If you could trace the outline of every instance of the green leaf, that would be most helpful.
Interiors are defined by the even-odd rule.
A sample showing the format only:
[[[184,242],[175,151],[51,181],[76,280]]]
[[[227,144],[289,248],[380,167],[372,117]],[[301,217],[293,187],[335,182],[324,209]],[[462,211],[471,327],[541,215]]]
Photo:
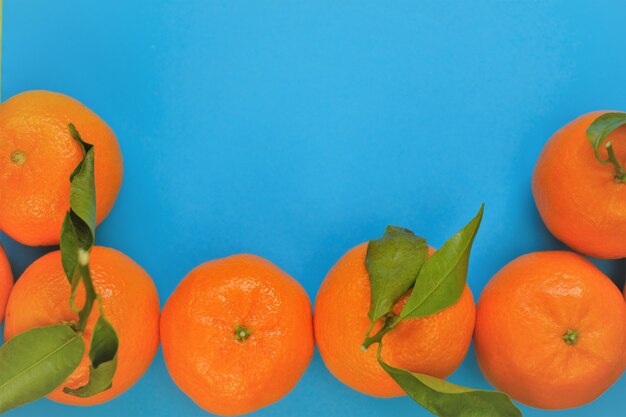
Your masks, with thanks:
[[[85,385],[76,389],[64,388],[64,392],[68,394],[80,397],[89,397],[111,388],[112,384],[112,380],[117,368],[117,355],[119,342],[116,332],[110,323],[102,316],[100,316],[94,328],[89,355],[91,361],[89,382]]]
[[[70,305],[78,314],[79,318],[77,328],[80,331],[84,330],[93,309],[94,303],[98,296],[94,286],[89,267],[90,252],[95,240],[96,218],[96,202],[94,172],[94,147],[84,141],[74,126],[70,124],[69,129],[72,136],[80,145],[84,153],[83,159],[75,169],[71,176],[70,209],[66,215],[61,234],[61,250],[63,267],[71,285]],[[64,392],[78,397],[89,397],[110,388],[117,366],[118,339],[115,331],[106,318],[100,302],[100,317],[95,326],[89,355],[91,360],[90,377],[86,385],[76,389],[64,388]],[[85,303],[80,309],[74,303],[77,288],[82,281],[85,291]]]
[[[79,318],[77,328],[81,331],[85,329],[86,325],[93,308],[94,303],[98,296],[93,285],[93,282],[89,268],[89,253],[79,248],[77,274],[82,280],[85,290],[85,303],[81,310],[78,312]],[[70,304],[74,307],[74,300],[75,292],[72,292]],[[74,286],[75,279],[71,282]],[[100,315],[105,315],[102,311]]]
[[[388,365],[381,359],[379,344],[378,355],[378,361],[383,368],[413,400],[437,416],[446,417],[521,417],[522,413],[506,394],[495,391],[478,390],[464,387],[424,374],[414,373]]]
[[[618,112],[609,112],[601,115],[597,118],[594,121],[588,128],[586,134],[594,149],[595,155],[598,160],[599,161],[604,164],[611,162],[610,159],[603,159],[600,155],[599,151],[600,147],[610,133],[619,127],[626,124],[626,113]]]
[[[79,248],[88,252],[92,247],[95,240],[96,218],[96,196],[94,174],[94,149],[92,145],[85,142],[71,123],[69,129],[72,136],[79,144],[84,152],[83,160],[77,165],[70,177],[70,209],[66,215],[62,228],[60,246],[64,270],[69,281],[72,283],[77,265]]]
[[[371,300],[368,315],[372,324],[389,312],[397,301],[414,285],[416,278],[427,256],[428,248],[425,239],[416,236],[409,230],[393,226],[388,226],[383,236],[379,239],[370,241],[367,248],[366,265],[369,274],[371,289]]]
[[[424,262],[409,298],[401,313],[400,318],[415,318],[428,316],[436,313],[456,303],[462,294],[465,286],[471,248],[482,218],[484,207],[483,203],[478,213],[467,225],[452,237],[438,250]]]
[[[60,245],[63,267],[66,275],[71,284],[71,292],[70,303],[73,309],[79,312],[78,330],[82,331],[85,327],[97,295],[90,277],[88,265],[90,252],[95,240],[96,218],[96,201],[94,171],[94,149],[92,145],[85,142],[72,123],[68,127],[72,136],[81,147],[84,153],[83,159],[76,167],[70,177],[70,209],[67,213],[62,227]],[[86,296],[85,304],[80,309],[75,306],[74,301],[76,291],[81,281],[84,285]]]
[[[0,349],[0,412],[4,412],[43,397],[50,393],[65,381],[78,366],[84,354],[84,343],[80,334],[66,324],[35,328],[15,336],[3,345]]]

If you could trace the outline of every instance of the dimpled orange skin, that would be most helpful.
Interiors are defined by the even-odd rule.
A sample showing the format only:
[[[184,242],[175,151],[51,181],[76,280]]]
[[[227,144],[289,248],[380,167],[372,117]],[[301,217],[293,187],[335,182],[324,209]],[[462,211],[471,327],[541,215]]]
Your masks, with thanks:
[[[0,246],[0,323],[3,320],[7,301],[13,285],[13,277],[10,265],[5,253],[1,245]]]
[[[88,352],[93,328],[99,315],[97,301],[83,336],[86,346],[84,358],[79,366],[63,385],[50,394],[48,398],[61,403],[76,405],[94,405],[110,400],[127,390],[142,376],[149,366],[158,348],[159,342],[159,319],[160,307],[156,287],[148,274],[130,258],[116,250],[104,247],[94,247],[91,256],[90,266],[96,290],[102,298],[106,318],[112,323],[119,337],[118,365],[111,389],[87,398],[81,398],[62,393],[62,387],[77,388],[87,383],[89,374]],[[60,251],[55,251],[41,257],[30,266],[17,281],[11,294],[7,308],[5,328],[5,340],[31,328],[78,320],[76,315],[69,306],[70,285],[62,270]],[[79,306],[84,303],[84,291],[82,285],[78,291],[76,301]]]
[[[238,415],[248,413],[278,401],[294,387],[308,366],[314,350],[311,308],[309,298],[298,282],[267,260],[253,255],[242,254],[208,262],[198,267],[183,279],[164,307],[161,322],[163,352],[169,373],[180,389],[202,408],[212,413],[222,415]],[[242,326],[252,331],[244,342],[235,339],[235,326]]]
[[[535,166],[532,182],[532,188],[536,204],[542,219],[552,234],[566,244],[577,251],[593,257],[612,259],[626,257],[626,204],[626,184],[618,183],[614,180],[614,167],[611,163],[603,165],[596,159],[593,148],[586,135],[587,128],[596,118],[606,112],[593,112],[584,115],[566,125],[552,136],[545,146]],[[622,164],[626,163],[626,127],[621,126],[606,138],[612,142],[615,153]],[[603,159],[607,159],[607,152],[603,144],[600,148],[600,153]]]
[[[15,96],[0,105],[0,229],[19,242],[33,246],[58,244],[62,222],[69,207],[70,175],[83,156],[80,145],[70,136],[68,123],[73,123],[85,141],[94,145],[95,157],[95,179],[97,199],[97,223],[102,222],[112,209],[122,182],[123,164],[119,145],[113,132],[105,122],[89,109],[74,99],[64,95],[47,91],[29,91]]]
[[[620,377],[626,365],[626,307],[620,291],[606,276],[589,261],[573,252],[532,252],[514,260],[497,273],[484,289],[478,304],[475,337],[476,353],[479,365],[487,379],[497,388],[507,393],[519,402],[542,409],[562,409],[580,406],[592,401],[600,395]],[[562,337],[571,329],[579,333],[575,344],[567,344]]]
[[[391,397],[407,395],[379,365],[376,358],[376,345],[372,345],[366,352],[362,351],[361,346],[370,323],[368,316],[371,292],[365,261],[368,243],[363,243],[350,250],[333,266],[321,286],[316,299],[314,320],[315,336],[319,350],[326,366],[335,377],[352,388],[365,394],[378,397]],[[415,319],[406,319],[384,337],[383,359],[393,366],[442,378],[449,376],[462,362],[470,345],[475,319],[475,307],[470,289],[467,285],[458,303],[430,317]],[[395,306],[392,312],[399,314],[407,298],[403,297]],[[371,334],[375,334],[382,326],[378,322]]]

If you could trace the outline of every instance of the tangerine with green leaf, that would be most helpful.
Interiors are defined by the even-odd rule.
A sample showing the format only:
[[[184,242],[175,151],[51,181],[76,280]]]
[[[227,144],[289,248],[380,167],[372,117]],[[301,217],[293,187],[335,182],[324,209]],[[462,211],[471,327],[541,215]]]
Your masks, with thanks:
[[[67,125],[72,122],[81,133],[95,148],[95,182],[97,195],[96,210],[96,222],[101,223],[112,209],[122,182],[123,165],[120,147],[112,130],[98,115],[76,100],[65,95],[47,91],[29,91],[17,95],[0,104],[0,191],[0,229],[17,241],[33,246],[58,244],[62,222],[69,207],[70,185],[69,177],[83,156],[81,146],[72,138]]]
[[[64,393],[63,388],[75,389],[85,385],[89,379],[89,368],[91,363],[88,357],[92,333],[99,315],[97,301],[83,334],[85,354],[81,363],[65,382],[47,397],[53,400],[72,405],[92,405],[107,401],[121,394],[133,385],[148,368],[157,350],[159,343],[159,323],[160,307],[156,287],[148,274],[134,261],[117,250],[98,246],[92,249],[89,266],[95,288],[100,297],[106,318],[113,326],[119,338],[117,365],[111,388],[90,397],[83,398]],[[62,267],[60,251],[54,251],[43,256],[30,265],[17,281],[9,298],[6,312],[5,335],[6,340],[33,328],[65,323],[75,326],[79,317],[69,304],[71,287]],[[79,308],[84,302],[85,294],[83,286],[78,286],[75,302]]]
[[[272,263],[260,257],[243,254],[212,261],[199,266],[183,279],[165,305],[161,320],[162,345],[167,368],[174,382],[198,405],[213,414],[226,415],[245,414],[278,401],[294,387],[308,366],[314,350],[311,308],[309,298],[299,283]]]
[[[325,364],[332,374],[343,383],[360,392],[377,397],[390,397],[407,395],[378,362],[375,347],[364,350],[362,346],[366,334],[375,334],[381,329],[383,320],[378,320],[371,330],[368,314],[371,302],[370,276],[366,264],[368,242],[350,249],[332,268],[321,285],[315,304],[314,326],[317,345]],[[442,378],[449,376],[463,361],[470,344],[474,327],[475,309],[473,298],[469,288],[466,284],[460,297],[454,305],[428,317],[404,319],[391,331],[383,337],[382,360],[394,367]],[[392,313],[397,317],[408,300],[406,294],[392,306]],[[429,248],[431,256],[435,249]]]
[[[3,319],[6,306],[13,284],[13,278],[12,274],[11,267],[4,251],[0,244],[0,323]]]
[[[542,409],[562,409],[580,406],[596,399],[620,377],[626,367],[626,305],[620,291],[612,281],[590,262],[578,254],[563,251],[529,253],[514,260],[499,271],[485,287],[478,304],[475,337],[476,353],[479,365],[487,379],[496,387],[522,403]]]
[[[537,207],[543,221],[553,235],[575,250],[590,256],[601,258],[626,258],[626,172],[623,167],[626,162],[626,113],[592,112],[581,116],[563,127],[547,142],[535,166],[532,181],[532,189]]]

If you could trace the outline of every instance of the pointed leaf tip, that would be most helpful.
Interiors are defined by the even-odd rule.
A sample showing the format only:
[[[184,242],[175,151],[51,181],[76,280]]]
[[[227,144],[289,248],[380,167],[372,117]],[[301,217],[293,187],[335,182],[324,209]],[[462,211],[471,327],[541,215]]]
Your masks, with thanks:
[[[401,313],[401,318],[415,318],[428,316],[436,313],[456,303],[461,296],[465,288],[471,248],[481,222],[484,210],[484,202],[474,218],[463,228],[453,236],[438,250],[425,261],[420,271],[410,296]]]

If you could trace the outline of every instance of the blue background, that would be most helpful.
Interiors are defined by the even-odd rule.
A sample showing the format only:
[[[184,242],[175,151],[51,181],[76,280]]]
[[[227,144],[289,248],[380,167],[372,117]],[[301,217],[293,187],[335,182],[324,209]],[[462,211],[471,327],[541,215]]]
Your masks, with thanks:
[[[597,109],[626,109],[626,23],[624,2],[434,2],[318,1],[314,2],[204,1],[86,1],[4,0],[2,99],[28,89],[49,89],[69,94],[84,102],[110,124],[118,136],[125,159],[125,180],[114,211],[98,230],[98,243],[123,250],[154,277],[163,303],[184,275],[201,262],[245,251],[267,257],[299,280],[313,299],[327,271],[349,247],[380,235],[388,223],[409,227],[438,246],[474,214],[483,200],[486,204],[485,218],[473,251],[469,280],[476,297],[490,277],[512,258],[529,251],[564,248],[546,230],[536,212],[529,186],[533,165],[543,145],[554,131],[580,114]],[[351,390],[332,378],[317,353],[303,379],[285,399],[254,414],[260,416],[336,416],[429,415],[408,398],[377,400]],[[44,399],[10,413],[15,416],[207,415],[172,384],[160,353],[143,379],[128,392],[107,404],[88,409],[59,405]],[[596,402],[576,410],[548,412],[522,407],[526,416],[623,415],[626,377],[622,379]],[[1,236],[17,276],[48,248],[25,248]],[[471,351],[452,381],[477,387],[487,387]],[[597,262],[619,285],[623,285],[624,263]]]

